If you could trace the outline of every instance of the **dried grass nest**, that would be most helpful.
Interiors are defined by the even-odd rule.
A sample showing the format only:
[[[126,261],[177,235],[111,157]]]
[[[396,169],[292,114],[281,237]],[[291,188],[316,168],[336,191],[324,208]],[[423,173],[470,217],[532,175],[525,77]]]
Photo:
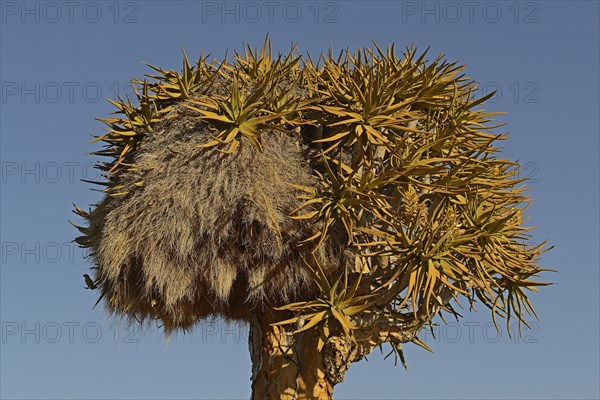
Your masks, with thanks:
[[[317,289],[302,260],[315,256],[330,276],[341,272],[352,257],[348,249],[346,233],[336,224],[321,246],[298,246],[299,242],[311,236],[321,226],[309,220],[296,220],[288,216],[304,202],[298,198],[299,190],[290,184],[313,187],[316,181],[310,171],[315,167],[314,151],[295,132],[263,132],[262,152],[242,137],[240,146],[234,154],[224,155],[216,148],[198,147],[211,139],[211,130],[206,123],[194,121],[194,113],[179,104],[164,121],[141,142],[134,159],[135,168],[121,172],[117,186],[133,187],[141,179],[145,184],[125,196],[106,195],[86,217],[88,225],[84,236],[77,240],[91,250],[90,254],[95,262],[95,277],[109,312],[140,319],[161,319],[166,330],[187,329],[203,318],[217,316],[235,320],[247,320],[256,308],[279,306],[316,296]]]

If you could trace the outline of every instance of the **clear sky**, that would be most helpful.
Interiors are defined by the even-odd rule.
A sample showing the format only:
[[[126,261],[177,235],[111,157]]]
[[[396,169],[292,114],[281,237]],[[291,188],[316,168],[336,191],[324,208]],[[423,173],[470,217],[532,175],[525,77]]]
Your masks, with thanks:
[[[128,79],[150,72],[140,61],[171,68],[180,68],[182,47],[194,58],[202,51],[221,57],[226,49],[240,49],[243,41],[259,47],[268,31],[277,50],[287,50],[292,42],[314,55],[328,49],[395,43],[398,49],[413,43],[421,49],[431,46],[431,57],[440,53],[467,65],[466,74],[482,83],[482,91],[499,90],[487,108],[508,113],[502,117],[513,136],[503,145],[507,158],[520,159],[535,182],[530,195],[536,200],[529,212],[532,225],[539,226],[532,240],[538,243],[547,238],[557,247],[543,258],[543,265],[560,271],[544,277],[559,284],[546,288],[533,299],[541,319],[519,339],[496,336],[487,311],[467,313],[461,322],[437,327],[437,337],[423,336],[435,354],[407,344],[408,373],[377,353],[350,368],[345,382],[335,388],[336,399],[391,398],[599,398],[599,5],[598,1],[396,2],[387,1],[259,2],[128,1],[0,2],[1,42],[1,236],[0,317],[2,324],[0,398],[152,399],[249,398],[251,366],[243,327],[204,323],[194,333],[165,340],[158,329],[141,332],[106,318],[101,309],[91,310],[97,294],[84,289],[81,275],[91,266],[71,242],[77,232],[68,224],[72,201],[84,207],[101,197],[78,179],[95,177],[88,133],[101,133],[102,125],[94,117],[105,117],[112,107],[102,98],[122,93]]]

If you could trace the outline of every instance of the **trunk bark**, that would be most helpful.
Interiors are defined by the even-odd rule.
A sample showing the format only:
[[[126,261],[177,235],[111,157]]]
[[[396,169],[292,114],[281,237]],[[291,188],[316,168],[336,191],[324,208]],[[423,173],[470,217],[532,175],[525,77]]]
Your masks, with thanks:
[[[259,400],[275,399],[296,400],[313,399],[320,400],[329,400],[333,398],[333,383],[327,378],[323,351],[317,351],[318,337],[312,329],[292,336],[293,327],[271,326],[271,324],[278,321],[272,312],[267,313],[257,314],[250,324],[249,344],[253,367],[252,376],[252,400]]]

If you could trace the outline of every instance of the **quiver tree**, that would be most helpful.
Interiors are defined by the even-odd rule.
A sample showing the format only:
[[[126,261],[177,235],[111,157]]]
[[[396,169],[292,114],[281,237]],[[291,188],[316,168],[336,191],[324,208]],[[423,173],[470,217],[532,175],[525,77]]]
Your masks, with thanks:
[[[132,80],[136,98],[111,101],[118,110],[104,121],[107,133],[94,138],[105,146],[94,154],[109,159],[96,165],[104,175],[104,198],[88,212],[76,207],[75,212],[87,221],[77,242],[88,249],[95,264],[95,281],[108,311],[139,321],[159,320],[167,333],[187,329],[213,316],[250,323],[253,398],[329,398],[350,365],[384,344],[405,364],[401,344],[411,341],[426,347],[417,334],[436,314],[459,317],[455,305],[482,303],[496,316],[525,323],[525,317],[534,312],[526,293],[545,283],[533,280],[543,269],[536,265],[546,245],[529,246],[523,213],[529,203],[517,163],[500,158],[496,143],[507,135],[498,132],[492,114],[479,107],[491,96],[475,97],[476,83],[462,75],[463,67],[439,57],[430,62],[410,47],[398,59],[392,47],[324,54],[315,62],[293,50],[274,58],[267,40],[260,52],[249,47],[229,60],[209,62],[203,55],[192,65],[185,56],[182,72],[149,66],[155,71],[143,80]]]

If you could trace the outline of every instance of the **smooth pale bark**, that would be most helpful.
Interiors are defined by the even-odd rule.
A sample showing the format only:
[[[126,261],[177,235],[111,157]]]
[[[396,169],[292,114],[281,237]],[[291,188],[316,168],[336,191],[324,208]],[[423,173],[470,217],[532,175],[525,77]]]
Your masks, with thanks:
[[[256,316],[250,324],[250,334],[249,343],[253,367],[252,382],[252,399],[256,400],[287,399],[305,399],[328,400],[333,398],[333,383],[327,377],[324,361],[324,352],[317,351],[318,336],[314,329],[292,336],[290,330],[280,326],[271,326],[271,323],[277,322],[273,314],[261,314]]]
[[[311,329],[292,335],[293,331],[300,327],[290,326],[272,326],[272,324],[285,319],[283,315],[276,315],[271,311],[256,314],[250,323],[249,345],[253,368],[252,379],[252,400],[286,399],[303,400],[309,399],[322,400],[333,399],[333,387],[344,380],[345,373],[353,362],[359,361],[380,345],[387,343],[397,344],[410,342],[416,337],[428,320],[452,299],[452,291],[448,288],[443,288],[437,295],[438,303],[431,305],[431,312],[427,313],[422,308],[415,314],[407,313],[405,322],[399,323],[374,315],[363,318],[357,318],[354,322],[357,328],[352,331],[352,340],[341,332],[332,332],[321,351],[317,351],[319,336],[319,330]],[[472,281],[458,285],[465,290],[473,287]]]

